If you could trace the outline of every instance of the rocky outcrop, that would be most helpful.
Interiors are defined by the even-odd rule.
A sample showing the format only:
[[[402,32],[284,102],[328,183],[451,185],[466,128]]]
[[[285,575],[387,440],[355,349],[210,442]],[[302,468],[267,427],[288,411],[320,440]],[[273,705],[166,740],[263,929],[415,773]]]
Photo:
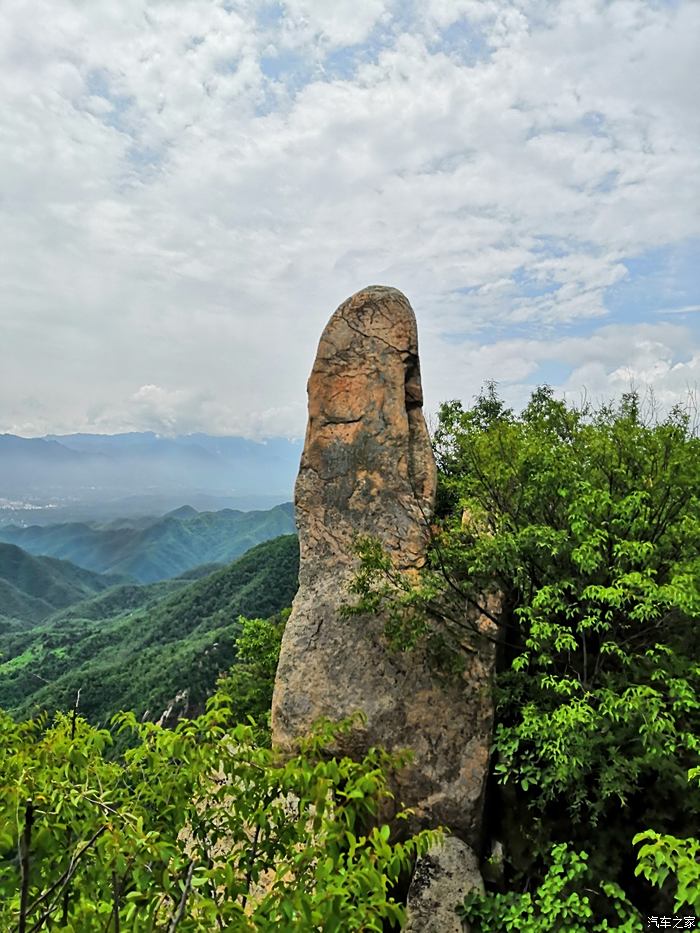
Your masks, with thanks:
[[[284,636],[274,692],[272,715],[273,743],[288,752],[320,716],[342,719],[362,709],[367,722],[339,740],[338,751],[357,757],[372,746],[411,751],[413,759],[394,779],[397,802],[415,809],[411,827],[446,825],[476,847],[478,840],[492,720],[491,674],[492,652],[477,652],[462,679],[437,678],[421,649],[403,653],[388,648],[379,617],[344,617],[340,607],[349,601],[347,587],[356,567],[354,546],[358,534],[379,538],[398,568],[411,573],[423,564],[436,488],[436,470],[424,417],[415,316],[406,298],[394,289],[375,286],[355,294],[337,309],[323,332],[308,386],[309,421],[295,495],[301,554],[300,586]],[[483,628],[491,625],[484,617],[472,620]]]
[[[354,566],[354,541],[358,534],[376,535],[404,568],[421,566],[428,538],[427,520],[433,510],[436,487],[436,469],[427,428],[422,413],[422,395],[415,316],[406,298],[394,288],[374,287],[361,291],[340,306],[324,330],[308,385],[308,430],[295,492],[295,503],[301,553],[300,583],[303,587],[314,583],[319,575],[331,575]]]
[[[473,851],[460,840],[448,835],[436,846],[417,861],[408,893],[406,933],[468,933],[468,926],[459,916],[456,911],[468,893],[475,890],[483,893],[484,889],[477,859]]]
[[[190,701],[190,690],[186,688],[177,693],[170,701],[165,709],[156,721],[156,725],[163,728],[173,729],[181,719],[187,718],[191,718],[200,714],[203,710],[194,706]],[[146,711],[141,721],[148,721],[150,717],[149,711]]]

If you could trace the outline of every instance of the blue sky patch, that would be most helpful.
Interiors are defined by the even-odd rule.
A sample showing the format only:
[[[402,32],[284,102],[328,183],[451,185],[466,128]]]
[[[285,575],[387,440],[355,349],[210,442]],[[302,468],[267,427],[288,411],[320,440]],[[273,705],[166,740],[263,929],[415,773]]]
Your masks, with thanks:
[[[628,271],[628,277],[615,284],[606,292],[606,304],[615,322],[633,322],[641,320],[657,323],[665,316],[676,317],[676,312],[685,307],[700,305],[700,286],[697,271],[700,266],[700,239],[689,239],[676,244],[667,245],[647,252],[637,257],[622,260]],[[700,327],[700,315],[694,325]]]

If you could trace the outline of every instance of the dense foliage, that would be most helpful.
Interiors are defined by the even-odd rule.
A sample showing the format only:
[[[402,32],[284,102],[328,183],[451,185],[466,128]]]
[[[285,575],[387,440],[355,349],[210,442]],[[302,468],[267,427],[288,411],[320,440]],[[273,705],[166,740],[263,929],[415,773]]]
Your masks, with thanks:
[[[485,897],[475,892],[469,895],[460,913],[469,920],[473,928],[489,931],[496,930],[512,933],[550,933],[555,930],[570,933],[601,933],[606,930],[621,933],[636,933],[642,929],[638,916],[619,886],[610,882],[603,882],[593,889],[587,862],[587,854],[570,852],[565,843],[553,846],[547,873],[535,891],[498,893]],[[600,902],[605,900],[607,917],[601,917]],[[591,895],[597,895],[597,906],[593,905]]]
[[[491,385],[467,411],[457,402],[442,406],[435,441],[440,473],[439,521],[429,566],[417,588],[398,578],[375,544],[364,543],[364,565],[356,586],[362,606],[387,609],[391,636],[403,647],[427,638],[440,660],[479,646],[477,635],[465,625],[465,607],[484,606],[485,593],[501,593],[498,701],[492,810],[506,848],[506,883],[514,893],[545,881],[553,844],[566,843],[590,853],[588,869],[595,880],[620,883],[638,906],[698,904],[691,879],[697,879],[697,838],[700,833],[700,791],[688,781],[688,772],[699,764],[700,738],[700,443],[685,412],[675,408],[666,419],[646,417],[637,395],[629,394],[616,406],[574,408],[556,399],[548,388],[538,389],[521,415],[507,409]],[[647,844],[635,879],[634,836]],[[680,864],[690,884],[674,886]],[[640,881],[641,875],[664,890],[655,894]],[[648,845],[657,845],[650,863]]]
[[[239,722],[252,720],[256,738],[261,744],[267,744],[270,737],[270,716],[275,677],[280,651],[283,631],[291,610],[287,609],[270,619],[252,619],[238,618],[241,628],[235,643],[236,662],[221,682],[221,689],[225,688],[232,699],[232,707]]]
[[[13,630],[21,630],[39,622],[59,610],[86,599],[119,583],[119,579],[91,572],[66,561],[45,557],[32,556],[15,545],[0,543],[0,633]]]
[[[36,626],[0,634],[0,706],[20,716],[33,715],[39,710],[72,709],[77,692],[81,690],[81,710],[92,722],[105,724],[121,708],[157,719],[179,692],[188,689],[187,708],[200,712],[206,698],[213,692],[218,675],[229,668],[236,658],[235,642],[240,632],[239,615],[268,618],[290,605],[297,588],[299,542],[291,534],[259,545],[230,565],[196,581],[167,581],[143,587],[121,586],[55,614]]]
[[[0,713],[0,929],[24,932],[50,929],[83,933],[226,930],[234,931],[322,929],[334,933],[356,930],[382,930],[384,922],[401,923],[404,909],[392,897],[391,887],[430,840],[429,833],[403,843],[391,843],[387,826],[371,826],[380,799],[388,793],[383,770],[389,759],[374,751],[358,762],[330,757],[325,750],[337,727],[322,727],[307,743],[301,755],[284,762],[256,744],[251,727],[236,724],[235,699],[223,687],[207,704],[207,712],[195,720],[182,720],[173,731],[138,722],[133,714],[119,714],[117,725],[132,734],[132,747],[117,760],[104,755],[113,737],[82,719],[61,715],[51,724],[44,718],[18,723]]]

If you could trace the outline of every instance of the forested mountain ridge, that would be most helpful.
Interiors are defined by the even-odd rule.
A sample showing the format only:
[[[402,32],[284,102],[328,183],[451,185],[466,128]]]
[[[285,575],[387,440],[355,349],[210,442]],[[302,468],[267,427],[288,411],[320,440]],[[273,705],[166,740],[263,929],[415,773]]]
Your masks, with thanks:
[[[182,578],[143,586],[121,585],[57,613],[31,629],[0,634],[0,706],[24,717],[41,709],[70,709],[81,690],[81,710],[94,721],[105,723],[113,713],[123,708],[157,717],[177,694],[187,688],[191,706],[198,709],[213,690],[217,676],[227,670],[235,660],[235,639],[239,631],[238,616],[269,617],[290,605],[297,588],[298,564],[298,541],[290,534],[258,545],[230,565],[194,582]]]
[[[32,554],[49,556],[66,560],[97,573],[109,573],[129,577],[141,583],[149,583],[177,576],[202,564],[215,563],[228,563],[262,541],[295,531],[293,505],[286,503],[265,511],[244,512],[228,509],[215,512],[197,512],[193,509],[185,508],[148,522],[71,523],[23,527],[14,525],[0,526],[0,541],[15,544]]]
[[[118,576],[105,576],[79,567],[67,561],[53,558],[33,556],[14,544],[0,543],[0,631],[11,622],[36,623],[55,612],[110,588],[119,582]]]

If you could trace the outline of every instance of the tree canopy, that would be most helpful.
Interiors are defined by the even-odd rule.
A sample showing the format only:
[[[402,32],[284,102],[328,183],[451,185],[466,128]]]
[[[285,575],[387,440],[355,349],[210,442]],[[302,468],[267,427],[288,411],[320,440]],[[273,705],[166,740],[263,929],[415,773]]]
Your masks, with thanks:
[[[349,724],[321,724],[297,756],[284,761],[257,744],[252,727],[239,724],[230,692],[222,685],[200,718],[182,721],[172,730],[137,721],[132,713],[119,714],[114,725],[132,734],[131,748],[116,760],[104,754],[113,737],[82,719],[61,714],[51,723],[42,718],[18,724],[0,713],[0,928],[25,933],[47,929],[78,933],[228,930],[232,931],[305,930],[321,929],[334,933],[356,930],[382,930],[384,921],[401,923],[405,912],[391,888],[436,835],[428,832],[402,843],[390,841],[389,827],[372,823],[379,801],[389,793],[384,774],[391,761],[381,751],[372,751],[361,761],[332,757],[326,749],[335,734]]]
[[[418,585],[398,576],[375,542],[362,542],[363,565],[355,584],[360,609],[384,610],[395,644],[407,649],[420,638],[435,646],[436,664],[458,666],[460,652],[478,646],[478,634],[464,629],[465,606],[485,606],[485,593],[501,595],[497,705],[491,813],[503,815],[494,832],[505,842],[507,884],[514,893],[545,878],[554,845],[568,844],[588,853],[592,876],[619,882],[641,909],[660,900],[639,877],[662,886],[666,903],[700,909],[700,866],[679,853],[698,852],[700,792],[689,779],[700,760],[700,443],[688,413],[678,407],[660,419],[631,392],[615,404],[574,406],[556,398],[548,387],[538,388],[521,414],[513,413],[489,384],[470,409],[455,401],[442,405],[434,440],[439,469],[438,515],[429,563]],[[648,844],[635,874],[634,837]]]

